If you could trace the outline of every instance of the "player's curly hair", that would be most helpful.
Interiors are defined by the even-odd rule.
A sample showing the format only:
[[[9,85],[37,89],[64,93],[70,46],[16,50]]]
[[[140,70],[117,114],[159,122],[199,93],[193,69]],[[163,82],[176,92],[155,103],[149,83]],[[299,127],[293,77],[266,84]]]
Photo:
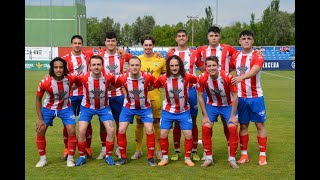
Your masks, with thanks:
[[[166,61],[166,76],[169,77],[173,74],[171,73],[170,68],[170,62],[173,58],[174,59],[178,60],[179,66],[179,75],[180,73],[183,78],[185,77],[186,70],[185,72],[184,64],[181,58],[177,55],[172,55],[171,57],[170,55]]]
[[[50,61],[49,75],[52,76],[56,75],[54,73],[54,71],[53,66],[54,62],[59,61],[63,63],[63,69],[64,67],[63,74],[65,77],[68,73],[67,64],[66,60],[60,57],[55,57],[54,59]]]

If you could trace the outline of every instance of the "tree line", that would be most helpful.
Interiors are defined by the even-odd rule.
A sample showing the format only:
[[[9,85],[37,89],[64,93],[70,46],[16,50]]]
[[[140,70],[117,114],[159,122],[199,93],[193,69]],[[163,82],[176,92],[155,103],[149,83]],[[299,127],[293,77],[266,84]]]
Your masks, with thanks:
[[[206,17],[203,17],[195,19],[190,19],[185,23],[179,22],[175,25],[170,25],[166,24],[162,26],[156,24],[155,19],[151,16],[137,17],[136,21],[130,25],[127,23],[122,27],[110,17],[103,18],[100,22],[96,17],[87,19],[87,46],[104,46],[104,35],[106,31],[113,31],[117,34],[119,46],[134,46],[140,44],[140,38],[146,35],[150,35],[156,39],[156,46],[176,46],[175,37],[176,31],[180,29],[184,29],[188,32],[189,40],[188,45],[191,46],[192,22],[194,27],[193,38],[193,46],[200,46],[208,43],[207,36],[207,29],[213,25],[214,20],[212,8],[209,5],[205,10]],[[295,12],[291,13],[280,11],[279,8],[280,0],[272,0],[263,12],[261,19],[256,19],[255,14],[252,13],[250,19],[251,19],[249,24],[246,23],[236,22],[230,26],[220,27],[222,37],[220,40],[221,43],[229,44],[233,46],[238,46],[238,35],[242,30],[247,29],[251,30],[255,36],[255,46],[274,46],[295,45]]]

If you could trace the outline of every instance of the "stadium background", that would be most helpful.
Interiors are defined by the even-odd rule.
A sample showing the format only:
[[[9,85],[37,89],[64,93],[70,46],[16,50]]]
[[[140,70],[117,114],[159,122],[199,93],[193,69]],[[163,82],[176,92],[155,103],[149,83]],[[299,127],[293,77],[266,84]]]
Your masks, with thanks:
[[[25,70],[49,70],[49,63],[52,58],[59,56],[71,51],[70,42],[70,37],[76,34],[81,35],[84,39],[84,46],[83,50],[87,51],[90,50],[97,52],[98,47],[91,47],[87,46],[87,35],[86,12],[85,0],[65,0],[61,1],[43,0],[25,0]],[[295,70],[295,46],[290,46],[290,52],[284,53],[280,53],[279,50],[280,46],[264,46],[265,64],[264,62],[263,70]],[[141,46],[139,47],[128,47],[131,49],[131,53],[138,56],[144,52]],[[165,57],[169,48],[170,47],[156,47],[153,51],[160,52]],[[234,47],[239,50],[241,48],[236,46]]]

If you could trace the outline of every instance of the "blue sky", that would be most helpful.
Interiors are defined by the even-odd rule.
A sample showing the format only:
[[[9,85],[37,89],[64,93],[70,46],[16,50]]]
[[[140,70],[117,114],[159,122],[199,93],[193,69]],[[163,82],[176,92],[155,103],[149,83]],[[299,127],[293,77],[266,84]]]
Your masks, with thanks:
[[[219,26],[227,26],[232,24],[237,21],[249,23],[250,21],[250,14],[254,12],[256,19],[260,19],[263,13],[263,10],[270,4],[271,0],[86,0],[87,14],[87,18],[96,17],[100,20],[108,16],[121,24],[122,27],[126,23],[132,24],[139,15],[142,19],[144,15],[153,16],[157,24],[162,25],[167,24],[171,25],[180,22],[186,23],[188,19],[187,15],[192,16],[205,17],[205,8],[209,6],[213,9],[213,15],[216,20],[217,16]],[[295,12],[295,0],[280,0],[280,10],[290,13]],[[218,10],[216,15],[216,5],[217,4]],[[216,24],[215,19],[213,24]]]

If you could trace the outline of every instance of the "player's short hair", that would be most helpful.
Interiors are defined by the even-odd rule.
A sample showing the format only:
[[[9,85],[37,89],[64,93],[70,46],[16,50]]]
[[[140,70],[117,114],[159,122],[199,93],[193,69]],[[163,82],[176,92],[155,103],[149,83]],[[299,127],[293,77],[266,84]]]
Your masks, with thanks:
[[[141,66],[141,61],[139,57],[137,56],[133,56],[128,60],[128,64],[130,64],[130,60],[134,59],[138,59],[140,63]]]
[[[101,63],[104,64],[104,60],[103,60],[102,56],[98,55],[93,55],[89,60],[89,64],[91,64],[91,60],[94,59],[99,59],[103,62]]]
[[[71,43],[73,43],[73,40],[76,39],[80,39],[82,42],[83,44],[83,39],[81,35],[75,35],[71,37]]]
[[[176,33],[176,37],[178,33],[185,33],[186,35],[187,36],[188,36],[187,31],[183,29],[179,29]]]
[[[208,33],[212,32],[216,33],[220,33],[220,28],[216,26],[212,26],[208,29]]]
[[[171,57],[170,55],[166,61],[166,76],[169,77],[172,75],[172,74],[170,70],[170,62],[173,58],[174,59],[178,60],[179,68],[179,75],[180,73],[183,78],[185,77],[186,70],[185,72],[184,64],[181,58],[177,55],[171,55]]]
[[[142,46],[144,42],[146,40],[151,40],[153,45],[155,45],[155,39],[153,37],[149,36],[145,36],[141,37],[141,38],[140,42]]]
[[[117,39],[116,33],[112,31],[107,31],[105,34],[105,39],[113,39],[113,38]]]
[[[215,61],[219,66],[219,60],[217,56],[212,55],[207,57],[206,57],[205,61],[205,65],[207,65],[207,61]]]
[[[51,60],[49,64],[50,66],[49,71],[49,75],[53,77],[55,75],[54,72],[54,62],[59,61],[63,63],[63,69],[64,67],[63,74],[65,77],[68,73],[67,63],[66,60],[60,57],[55,57],[55,58]]]
[[[252,32],[248,30],[243,30],[245,31],[240,32],[239,37],[246,35],[246,36],[250,36],[254,37],[254,36]]]

